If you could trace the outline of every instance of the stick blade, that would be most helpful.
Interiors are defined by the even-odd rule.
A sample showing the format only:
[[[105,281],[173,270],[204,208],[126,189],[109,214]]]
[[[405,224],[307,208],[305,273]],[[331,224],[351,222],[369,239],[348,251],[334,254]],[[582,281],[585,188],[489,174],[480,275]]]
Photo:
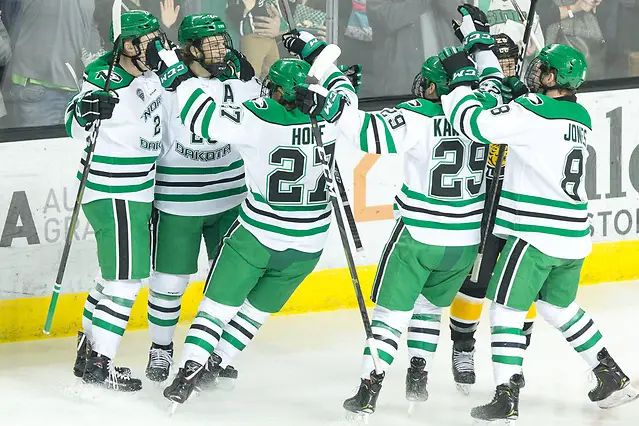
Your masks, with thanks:
[[[112,11],[112,18],[114,34],[114,40],[117,40],[120,36],[122,32],[121,25],[121,20],[122,0],[114,0]]]

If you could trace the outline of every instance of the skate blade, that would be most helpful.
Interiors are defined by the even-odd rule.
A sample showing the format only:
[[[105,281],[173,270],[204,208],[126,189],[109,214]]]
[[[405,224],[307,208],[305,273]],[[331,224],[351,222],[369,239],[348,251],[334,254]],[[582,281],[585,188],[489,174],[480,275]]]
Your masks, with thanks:
[[[351,424],[356,425],[368,425],[370,413],[366,413],[362,412],[358,413],[347,411],[345,417],[347,421]]]
[[[602,409],[608,409],[620,406],[631,402],[635,400],[639,397],[639,393],[629,384],[625,387],[615,392],[605,399],[597,402],[598,407]]]
[[[456,386],[457,390],[466,396],[467,396],[470,394],[472,386],[473,385],[469,384],[456,383]]]
[[[491,420],[473,419],[472,426],[516,426],[517,419],[501,419]]]
[[[182,405],[179,403],[174,401],[172,402],[171,403],[169,409],[169,417],[173,417],[179,405]]]
[[[225,378],[217,377],[214,383],[214,389],[218,389],[229,392],[234,390],[235,388],[235,383],[236,379]]]

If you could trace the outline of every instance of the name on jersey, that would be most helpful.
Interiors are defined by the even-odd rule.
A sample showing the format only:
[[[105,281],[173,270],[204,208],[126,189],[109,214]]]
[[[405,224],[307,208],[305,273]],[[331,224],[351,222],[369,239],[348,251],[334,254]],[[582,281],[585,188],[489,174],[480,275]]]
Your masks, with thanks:
[[[176,144],[175,151],[179,154],[188,159],[196,161],[200,161],[204,162],[213,161],[220,159],[227,155],[231,152],[231,146],[228,144],[218,149],[214,150],[196,150],[189,148],[178,142]]]
[[[446,119],[442,118],[436,118],[434,121],[435,125],[434,126],[434,136],[436,137],[455,136],[459,136],[459,134]]]
[[[307,145],[314,144],[315,142],[313,137],[311,128],[308,126],[303,127],[299,127],[292,130],[292,145]],[[326,124],[320,124],[319,127],[320,133],[323,137],[323,131]]]
[[[570,123],[567,131],[564,135],[564,140],[571,142],[575,142],[581,144],[585,146],[587,144],[586,137],[587,133],[587,129],[581,126]]]
[[[148,105],[146,109],[141,118],[143,118],[145,122],[152,116],[152,113],[160,107],[162,103],[162,96],[160,95]]]
[[[518,13],[514,10],[498,10],[490,10],[486,13],[489,25],[504,24],[508,21],[514,21],[512,22],[522,23],[522,20]],[[528,13],[527,12],[523,12],[524,17],[526,18]]]
[[[140,138],[140,147],[145,150],[152,151],[156,151],[160,150],[161,146],[161,141],[149,141],[143,138]]]

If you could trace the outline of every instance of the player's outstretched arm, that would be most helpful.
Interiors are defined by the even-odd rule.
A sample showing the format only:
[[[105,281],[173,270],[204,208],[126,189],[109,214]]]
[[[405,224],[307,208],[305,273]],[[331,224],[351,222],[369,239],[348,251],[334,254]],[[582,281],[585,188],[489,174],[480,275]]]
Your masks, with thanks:
[[[520,140],[527,140],[519,138],[527,131],[529,118],[522,107],[516,103],[509,105],[498,105],[498,100],[489,93],[477,91],[479,74],[463,49],[447,47],[440,52],[439,56],[443,66],[451,80],[451,93],[442,97],[442,105],[446,116],[455,129],[471,140],[486,144],[518,144]]]
[[[362,151],[373,154],[396,154],[403,151],[406,142],[408,133],[405,119],[401,109],[393,108],[385,108],[384,110],[371,112],[359,111],[357,119],[358,127],[357,137],[355,139]]]

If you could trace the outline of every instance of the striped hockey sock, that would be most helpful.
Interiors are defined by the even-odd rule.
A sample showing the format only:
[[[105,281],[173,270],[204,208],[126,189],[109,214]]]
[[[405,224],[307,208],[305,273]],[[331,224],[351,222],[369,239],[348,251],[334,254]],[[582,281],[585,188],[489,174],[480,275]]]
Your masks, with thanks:
[[[215,353],[221,357],[222,361],[220,366],[225,369],[232,361],[252,340],[257,332],[264,322],[271,314],[267,312],[263,312],[252,306],[248,300],[246,300],[240,310],[230,322],[225,327],[218,345],[215,348]]]
[[[600,363],[597,359],[597,355],[604,347],[602,336],[599,330],[590,316],[575,302],[565,308],[561,308],[542,301],[537,301],[537,309],[540,316],[560,331],[568,342],[582,357],[592,369]]]
[[[82,317],[82,321],[83,331],[85,335],[89,342],[91,342],[93,338],[92,335],[92,323],[94,311],[97,304],[105,297],[103,293],[104,287],[101,279],[97,279],[95,288],[91,290],[86,300],[84,305],[84,309]]]
[[[182,296],[188,284],[189,275],[173,275],[155,272],[151,275],[150,282],[150,288],[148,300],[148,323],[150,336],[153,343],[164,346],[171,344],[175,329],[179,321]]]
[[[491,306],[491,336],[492,358],[495,381],[497,385],[508,383],[513,374],[521,374],[526,345],[526,339],[522,330],[526,313],[525,311],[519,311],[494,303]]]
[[[236,307],[224,305],[204,297],[199,307],[198,311],[186,337],[180,365],[183,368],[187,360],[193,360],[202,365],[204,365],[217,346],[226,324],[232,319],[239,310],[240,307]]]
[[[381,367],[383,371],[386,371],[393,361],[398,349],[398,345],[402,331],[406,328],[411,316],[411,311],[406,312],[400,311],[393,311],[377,305],[374,309],[371,327],[375,342],[374,343],[381,361]],[[361,374],[361,378],[370,379],[371,372],[374,371],[374,364],[371,355],[370,348],[367,346],[364,351]]]
[[[412,317],[409,322],[408,329],[407,343],[409,360],[415,357],[426,359],[426,366],[425,370],[429,372],[430,364],[437,348],[440,333],[442,309],[430,303],[424,296],[420,295],[415,305]]]
[[[110,358],[114,358],[123,335],[125,331],[133,304],[141,286],[141,280],[126,280],[108,281],[104,280],[105,285],[103,293],[105,297],[98,302],[93,313],[92,322],[92,338],[91,340],[94,351]]]

